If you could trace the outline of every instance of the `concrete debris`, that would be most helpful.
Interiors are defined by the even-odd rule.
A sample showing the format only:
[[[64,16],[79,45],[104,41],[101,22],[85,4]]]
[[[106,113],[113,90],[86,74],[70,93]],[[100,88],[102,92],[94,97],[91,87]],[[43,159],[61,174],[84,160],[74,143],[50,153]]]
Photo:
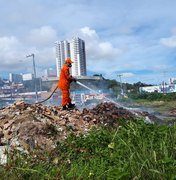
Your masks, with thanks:
[[[0,109],[0,146],[6,146],[8,145],[11,149],[15,148],[28,152],[34,149],[47,150],[51,150],[55,148],[58,141],[64,140],[68,135],[71,132],[77,135],[88,132],[93,127],[97,128],[100,124],[106,126],[118,126],[118,120],[123,118],[124,119],[134,119],[134,114],[122,108],[118,108],[112,103],[102,103],[98,105],[92,109],[83,109],[82,112],[77,109],[70,110],[68,111],[64,110],[60,107],[52,106],[47,106],[40,104],[36,104],[30,105],[21,101],[15,103],[11,106]]]

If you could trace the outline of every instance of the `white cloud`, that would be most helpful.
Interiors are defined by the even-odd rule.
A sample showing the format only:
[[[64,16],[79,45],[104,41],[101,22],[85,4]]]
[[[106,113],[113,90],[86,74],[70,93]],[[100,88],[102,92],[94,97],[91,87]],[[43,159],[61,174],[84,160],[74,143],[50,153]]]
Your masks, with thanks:
[[[41,28],[31,30],[31,31],[27,37],[27,42],[29,42],[31,44],[38,46],[46,46],[53,45],[53,44],[57,39],[57,34],[56,32],[52,27],[48,26],[44,26],[40,27]]]
[[[161,38],[160,41],[161,44],[165,46],[173,48],[176,47],[176,36],[172,36],[172,37],[165,38]]]
[[[18,45],[19,43],[16,37],[12,36],[8,37],[0,37],[0,47],[1,51],[5,51],[4,52],[9,50],[10,49],[14,46]]]
[[[115,47],[114,48],[111,42],[101,40],[100,38],[94,29],[92,29],[89,27],[84,27],[80,29],[79,34],[85,41],[86,42],[86,46],[87,56],[89,60],[96,61],[101,61],[101,62],[110,60],[115,59],[122,53],[122,49]]]
[[[32,68],[32,61],[30,61],[30,58],[26,59],[26,55],[33,53],[35,54],[35,56],[36,66],[40,67],[40,69],[53,66],[55,63],[54,40],[51,46],[46,46],[42,47],[36,46],[32,46],[29,44],[24,44],[22,40],[21,42],[17,37],[13,36],[7,37],[9,36],[3,36],[5,37],[0,37],[0,50],[1,48],[0,55],[0,69],[1,73],[4,72],[15,72],[19,71],[22,72],[29,71],[33,71]]]
[[[16,59],[21,56],[24,52],[23,50],[24,50],[20,42],[16,37],[12,36],[9,37],[5,36],[4,37],[0,37],[0,50],[1,48],[0,55],[0,68],[2,72],[3,68],[9,68],[7,67],[15,68],[16,62],[17,61]]]
[[[95,39],[99,38],[95,30],[91,29],[88,27],[84,27],[80,29],[80,30],[82,34],[91,38],[95,38]]]

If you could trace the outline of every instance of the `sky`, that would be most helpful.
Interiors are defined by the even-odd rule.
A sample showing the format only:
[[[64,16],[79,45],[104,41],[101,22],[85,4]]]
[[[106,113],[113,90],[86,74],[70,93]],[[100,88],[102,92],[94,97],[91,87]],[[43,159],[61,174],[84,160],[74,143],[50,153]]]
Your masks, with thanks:
[[[86,50],[87,67],[88,75],[101,74],[106,78],[119,80],[118,74],[122,74],[122,82],[133,83],[140,81],[145,83],[156,84],[161,84],[163,80],[168,82],[168,78],[176,77],[176,12],[175,10],[176,4],[175,0],[106,0],[13,0],[0,0],[0,77],[7,76],[9,72],[16,73],[29,73],[33,72],[32,58],[26,58],[26,56],[34,52],[36,66],[37,76],[42,76],[45,68],[56,68],[55,57],[55,51],[54,42],[64,40],[70,40],[73,36],[77,36],[85,40]]]

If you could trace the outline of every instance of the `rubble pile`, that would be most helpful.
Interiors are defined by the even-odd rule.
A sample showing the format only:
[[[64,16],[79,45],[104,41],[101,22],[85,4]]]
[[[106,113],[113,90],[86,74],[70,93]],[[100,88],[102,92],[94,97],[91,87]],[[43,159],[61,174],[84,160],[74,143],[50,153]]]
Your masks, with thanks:
[[[87,110],[83,110],[83,114],[89,114],[90,117],[93,117],[94,120],[95,118],[98,124],[103,123],[101,124],[112,126],[117,125],[119,117],[121,120],[122,118],[127,119],[133,119],[134,117],[134,115],[129,111],[121,107],[116,107],[116,105],[112,103],[102,103],[100,104],[99,104],[95,107],[93,109]]]
[[[56,147],[56,143],[61,140],[65,139],[68,135],[71,132],[77,135],[88,132],[92,127],[97,127],[101,124],[107,126],[113,126],[118,125],[118,118],[131,118],[135,116],[125,109],[116,107],[113,103],[102,103],[93,108],[89,110],[85,109],[84,108],[82,112],[77,109],[75,109],[68,111],[61,110],[61,107],[51,106],[45,106],[41,104],[36,104],[30,105],[21,101],[15,103],[11,106],[0,109],[0,146],[5,145],[9,145],[10,147],[14,147],[20,150],[26,150],[28,151],[35,148],[44,149],[51,149]]]

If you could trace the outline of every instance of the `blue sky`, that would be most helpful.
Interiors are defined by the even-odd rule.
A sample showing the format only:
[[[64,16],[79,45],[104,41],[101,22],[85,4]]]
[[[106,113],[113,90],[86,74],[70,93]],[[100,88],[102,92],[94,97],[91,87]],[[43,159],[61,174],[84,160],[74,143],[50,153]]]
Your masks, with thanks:
[[[42,75],[44,69],[52,67],[55,68],[55,53],[54,42],[58,40],[69,40],[74,36],[78,36],[85,40],[87,57],[87,69],[90,74],[99,73],[103,74],[106,78],[118,79],[117,74],[122,74],[122,80],[131,83],[139,81],[160,84],[163,80],[167,81],[171,77],[176,77],[176,13],[175,9],[176,5],[176,0],[119,0],[66,0],[68,1],[59,0],[0,0],[0,76],[4,76],[10,72],[19,73],[32,72],[32,63],[30,59],[25,58],[27,54],[34,53],[35,55],[37,70],[37,75]]]

